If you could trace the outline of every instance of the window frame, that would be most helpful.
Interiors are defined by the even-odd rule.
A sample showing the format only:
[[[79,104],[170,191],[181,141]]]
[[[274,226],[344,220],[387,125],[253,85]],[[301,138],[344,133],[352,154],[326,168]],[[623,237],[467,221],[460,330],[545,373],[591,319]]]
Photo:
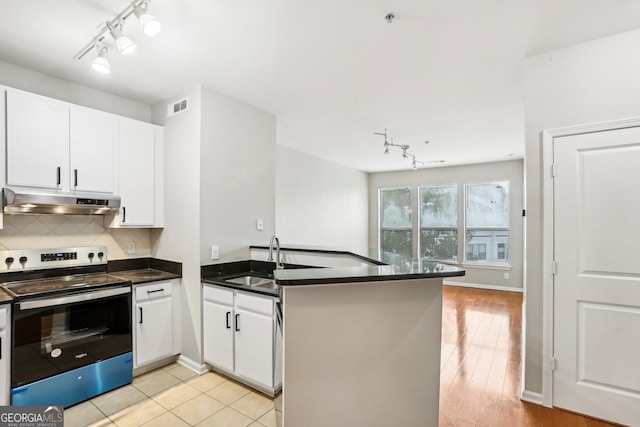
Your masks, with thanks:
[[[459,248],[460,226],[459,203],[459,185],[456,183],[450,183],[448,184],[429,184],[419,185],[417,193],[418,193],[418,224],[417,228],[418,232],[417,237],[417,253],[420,260],[432,261],[444,263],[453,263],[458,264],[460,263]],[[455,226],[442,226],[424,227],[422,223],[422,188],[444,188],[446,187],[451,187],[455,188],[455,212],[456,210]],[[424,257],[422,253],[423,249],[421,243],[423,230],[444,231],[456,231],[456,251],[455,255],[456,259],[438,258],[429,259]]]
[[[463,185],[463,195],[464,199],[463,210],[463,232],[465,236],[465,241],[462,246],[462,253],[463,257],[461,261],[461,265],[476,268],[501,269],[508,270],[511,268],[509,261],[511,254],[511,228],[512,224],[511,217],[511,181],[508,179],[494,179],[490,180],[466,182]],[[507,188],[507,204],[508,211],[507,213],[508,227],[468,227],[468,217],[467,213],[468,205],[468,187],[473,185],[494,184],[506,184]],[[507,245],[505,249],[505,259],[502,261],[498,260],[484,261],[467,259],[467,247],[466,236],[468,230],[478,230],[496,232],[507,231]],[[502,242],[496,242],[496,254],[498,253],[497,245]]]
[[[415,247],[415,237],[414,232],[415,228],[414,207],[415,201],[413,185],[402,185],[404,186],[386,187],[378,188],[378,205],[377,209],[378,217],[378,241],[377,243],[378,259],[383,262],[382,239],[383,231],[410,231],[411,239],[411,252],[408,260],[410,263],[414,259]],[[401,226],[383,227],[382,222],[383,218],[382,211],[382,191],[402,190],[404,189],[408,189],[410,193],[411,199],[410,205],[411,211],[411,220],[409,226]]]

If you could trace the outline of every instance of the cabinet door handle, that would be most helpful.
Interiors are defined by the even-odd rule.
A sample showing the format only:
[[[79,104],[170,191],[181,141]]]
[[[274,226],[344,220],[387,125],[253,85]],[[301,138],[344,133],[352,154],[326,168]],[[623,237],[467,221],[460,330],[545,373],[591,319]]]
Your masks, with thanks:
[[[78,170],[76,169],[74,169],[74,187],[77,187],[78,185]]]
[[[123,223],[126,222],[126,207],[123,206],[122,208],[123,212],[123,217],[122,221]]]
[[[143,308],[141,307],[139,307],[140,313],[140,318],[139,323],[142,324],[143,322]]]
[[[239,314],[236,314],[235,317],[235,330],[236,332],[240,331],[239,326],[238,328],[239,324]]]
[[[226,329],[230,329],[231,328],[229,323],[230,319],[230,316],[231,312],[229,311],[227,312],[226,313]]]
[[[61,184],[61,167],[57,167],[56,177],[57,181],[56,180],[58,186],[59,185]]]
[[[163,292],[164,289],[162,288],[154,290],[147,290],[147,293],[150,294],[158,292]]]
[[[0,361],[2,358],[2,339],[0,336]]]

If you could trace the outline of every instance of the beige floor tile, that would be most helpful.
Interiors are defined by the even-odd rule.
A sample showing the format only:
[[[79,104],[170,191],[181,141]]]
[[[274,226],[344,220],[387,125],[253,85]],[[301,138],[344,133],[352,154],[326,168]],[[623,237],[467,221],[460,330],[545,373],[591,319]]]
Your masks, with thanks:
[[[225,408],[206,419],[197,425],[197,427],[245,427],[255,422],[252,419],[240,413],[229,407],[225,407]]]
[[[211,397],[205,394],[202,394],[173,409],[172,412],[187,422],[192,425],[196,425],[210,416],[224,408],[225,405]]]
[[[211,372],[206,373],[188,380],[185,382],[188,384],[203,392],[205,392],[221,384],[228,380],[221,375]]]
[[[158,375],[164,372],[162,367],[161,367],[145,373],[134,377],[132,382],[134,385],[139,382],[146,381],[153,377]]]
[[[270,399],[251,391],[250,393],[229,405],[233,408],[255,420],[259,418],[274,408],[274,401]]]
[[[159,404],[151,399],[146,399],[109,416],[110,418],[118,427],[137,427],[167,412],[167,410]]]
[[[110,423],[110,420],[90,401],[88,401],[64,410],[64,425],[67,427],[80,427],[89,425],[99,421],[105,421]]]
[[[255,421],[252,423],[247,427],[265,427],[265,426],[257,421]]]
[[[141,426],[148,427],[189,427],[190,425],[171,412],[167,412],[149,421]]]
[[[184,383],[182,383],[156,394],[152,397],[153,399],[167,409],[172,409],[202,394],[202,392]]]
[[[160,372],[159,374],[153,376],[146,379],[142,381],[137,382],[133,385],[148,396],[152,396],[160,392],[168,389],[180,383],[181,383],[180,379],[168,373],[164,372]]]
[[[261,417],[257,419],[258,422],[267,427],[279,427],[279,424],[277,423],[276,412],[276,411],[277,410],[273,409],[269,411],[266,414]]]
[[[166,372],[178,378],[183,381],[185,381],[198,375],[197,373],[179,364],[175,363],[167,366]]]
[[[118,426],[109,419],[110,418],[105,418],[105,419],[89,424],[83,424],[83,426],[90,427],[114,427]]]
[[[111,415],[127,407],[143,400],[147,398],[147,396],[139,390],[131,385],[127,385],[103,395],[97,397],[91,400],[92,403],[106,415]]]
[[[216,399],[227,405],[228,405],[239,399],[249,393],[251,391],[249,389],[239,384],[232,381],[227,381],[207,391],[207,394]]]

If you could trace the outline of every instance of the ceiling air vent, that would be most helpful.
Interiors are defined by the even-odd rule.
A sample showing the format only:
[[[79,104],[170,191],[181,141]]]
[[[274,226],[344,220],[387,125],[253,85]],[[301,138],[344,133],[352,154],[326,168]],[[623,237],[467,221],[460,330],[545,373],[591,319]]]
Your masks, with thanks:
[[[168,105],[167,108],[167,117],[171,117],[174,116],[179,113],[186,111],[188,108],[189,97],[181,100],[174,103]]]

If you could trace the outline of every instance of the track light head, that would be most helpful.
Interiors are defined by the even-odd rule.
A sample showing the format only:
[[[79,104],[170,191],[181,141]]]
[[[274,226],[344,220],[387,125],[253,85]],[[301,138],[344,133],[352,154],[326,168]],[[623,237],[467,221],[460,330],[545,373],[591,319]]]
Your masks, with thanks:
[[[98,55],[92,62],[92,67],[94,70],[103,74],[110,74],[110,64],[106,56],[107,56],[108,51],[107,47],[101,47],[95,46],[98,51]]]
[[[148,36],[153,36],[157,34],[161,29],[161,24],[159,20],[152,15],[147,12],[148,7],[148,3],[146,2],[142,4],[144,4],[144,8],[140,6],[135,6],[133,11],[135,15],[138,19],[142,28],[143,32]]]
[[[108,22],[107,21],[107,26],[111,35],[115,41],[117,49],[123,54],[132,54],[135,50],[136,44],[127,37],[123,35],[120,24],[115,26]]]

